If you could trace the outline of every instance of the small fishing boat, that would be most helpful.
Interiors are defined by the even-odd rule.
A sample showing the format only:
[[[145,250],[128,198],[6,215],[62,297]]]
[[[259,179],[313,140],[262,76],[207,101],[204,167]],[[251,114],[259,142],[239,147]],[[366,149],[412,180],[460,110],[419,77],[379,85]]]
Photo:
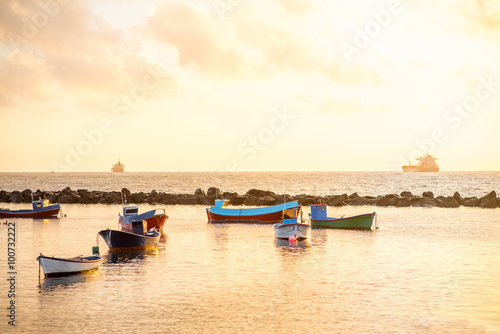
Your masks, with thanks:
[[[327,217],[327,209],[326,204],[315,204],[311,206],[311,213],[309,214],[312,227],[330,228],[343,229],[347,229],[370,230],[378,229],[378,224],[376,218],[376,212],[348,217],[334,218]]]
[[[38,261],[43,270],[45,277],[61,276],[82,273],[93,270],[98,268],[101,262],[101,257],[97,255],[89,256],[87,257],[79,256],[71,258],[63,258],[49,257],[41,254],[37,258]]]
[[[159,231],[163,229],[166,221],[169,217],[166,213],[165,209],[156,209],[148,211],[144,213],[138,214],[138,206],[124,206],[123,209],[123,215],[119,215],[119,220],[121,227],[122,231],[131,232],[133,231],[132,222],[145,220],[147,230],[154,228]]]
[[[1,208],[0,211],[0,218],[57,218],[61,208],[59,204],[53,204],[51,205],[47,199],[40,199],[32,202],[32,209],[18,210],[13,210]]]
[[[132,232],[121,231],[108,229],[99,231],[98,233],[104,240],[111,251],[138,249],[143,249],[153,247],[157,247],[161,237],[161,233],[155,230],[154,228],[150,230],[146,230],[146,225],[145,221],[133,221],[131,224],[133,228]]]
[[[265,224],[274,224],[280,222],[283,218],[285,210],[291,210],[298,212],[301,207],[298,203],[298,201],[293,201],[273,206],[260,208],[236,209],[228,209],[226,207],[230,200],[216,200],[214,206],[206,209],[208,219],[208,223],[242,223]]]
[[[298,240],[308,239],[310,237],[311,229],[311,225],[306,221],[302,220],[302,212],[299,208],[299,210],[288,209],[283,211],[283,217],[289,217],[287,218],[283,218],[280,222],[273,225],[274,234],[277,239],[285,239],[293,241]],[[298,221],[298,214],[300,213],[301,222]]]
[[[309,238],[311,229],[311,224],[307,223],[302,222],[302,223],[297,222],[297,219],[286,219],[278,223],[273,225],[275,237],[279,239],[285,239],[290,240],[291,237],[294,240],[300,240]]]

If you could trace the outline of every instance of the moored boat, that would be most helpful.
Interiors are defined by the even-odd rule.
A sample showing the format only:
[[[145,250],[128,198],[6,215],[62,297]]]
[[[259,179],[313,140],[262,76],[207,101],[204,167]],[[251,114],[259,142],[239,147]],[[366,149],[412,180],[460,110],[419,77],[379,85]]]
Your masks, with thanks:
[[[276,238],[281,239],[285,239],[293,241],[298,240],[309,239],[311,230],[311,225],[306,221],[302,220],[302,213],[301,209],[297,210],[292,209],[283,210],[283,218],[280,222],[273,225],[274,234]],[[300,223],[298,219],[300,213]]]
[[[157,230],[162,230],[168,217],[166,213],[165,209],[156,209],[148,211],[144,213],[138,214],[138,206],[124,206],[123,209],[123,215],[119,215],[119,220],[121,227],[122,231],[133,232],[132,221],[139,221],[144,220],[146,223],[146,229],[149,230],[153,228]]]
[[[286,219],[278,223],[273,225],[275,237],[279,239],[288,239],[293,238],[293,240],[299,240],[306,239],[310,237],[311,225],[308,223],[303,222],[301,223],[297,222],[297,219]]]
[[[79,256],[71,258],[62,258],[50,257],[40,254],[37,259],[42,267],[45,277],[60,276],[83,273],[88,271],[93,270],[98,268],[101,262],[101,258],[97,255],[89,256],[87,257]]]
[[[145,221],[134,221],[130,224],[134,227],[132,232],[121,231],[108,229],[99,231],[98,233],[104,240],[111,251],[115,251],[137,249],[143,249],[151,247],[157,247],[162,234],[154,229],[146,230],[146,225]]]
[[[311,213],[309,214],[312,227],[346,229],[371,230],[378,229],[378,226],[376,218],[376,212],[358,215],[349,217],[333,218],[327,217],[327,209],[326,204],[315,204],[311,206]]]
[[[283,218],[285,210],[291,210],[297,212],[299,211],[301,207],[298,203],[298,201],[294,201],[268,207],[259,208],[237,209],[233,209],[225,208],[230,200],[216,200],[214,206],[206,209],[208,219],[208,223],[242,223],[265,224],[274,224],[280,222]]]
[[[51,205],[47,199],[40,199],[32,202],[32,209],[18,210],[13,210],[2,208],[0,210],[0,218],[57,218],[61,208],[59,204],[53,204]]]

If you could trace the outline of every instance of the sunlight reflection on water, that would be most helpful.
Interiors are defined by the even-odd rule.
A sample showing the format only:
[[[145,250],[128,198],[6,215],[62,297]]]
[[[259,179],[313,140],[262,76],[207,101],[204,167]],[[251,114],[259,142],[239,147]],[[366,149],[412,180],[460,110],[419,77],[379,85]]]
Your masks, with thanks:
[[[378,211],[380,231],[312,230],[311,239],[292,244],[274,239],[271,226],[256,225],[211,225],[206,223],[205,207],[201,206],[176,206],[167,208],[170,218],[167,223],[164,237],[157,251],[134,254],[109,254],[104,242],[100,239],[100,247],[104,262],[98,270],[88,274],[57,278],[41,278],[39,286],[37,255],[73,256],[79,254],[90,254],[98,231],[104,228],[116,228],[118,206],[92,205],[65,205],[66,218],[45,222],[17,219],[18,307],[18,330],[26,332],[93,332],[108,331],[185,333],[202,332],[302,333],[351,332],[385,333],[466,332],[478,333],[500,331],[499,285],[500,277],[500,222],[498,211],[472,208],[449,209],[433,208],[384,208],[362,207],[329,208],[329,215],[351,214]],[[6,245],[6,235],[4,226],[0,241]],[[0,267],[5,268],[6,258],[0,256]],[[6,291],[6,281],[1,280],[0,291]],[[142,205],[139,209],[148,210],[157,206]]]

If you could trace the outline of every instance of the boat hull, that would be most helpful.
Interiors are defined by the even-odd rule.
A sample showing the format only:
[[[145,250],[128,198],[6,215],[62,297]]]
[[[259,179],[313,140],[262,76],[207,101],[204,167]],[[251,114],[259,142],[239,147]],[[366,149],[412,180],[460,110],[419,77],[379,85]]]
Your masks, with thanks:
[[[369,213],[355,216],[342,218],[310,219],[312,227],[324,228],[345,229],[370,230],[375,229],[376,213]]]
[[[143,249],[153,247],[157,247],[161,236],[161,234],[157,231],[148,232],[147,234],[143,235],[122,231],[108,229],[99,231],[98,234],[103,238],[107,245],[110,250],[122,250]]]
[[[281,239],[288,239],[292,237],[296,240],[301,240],[310,238],[311,229],[311,225],[303,223],[279,223],[274,225],[274,234],[276,238]]]
[[[167,219],[169,218],[164,209],[156,209],[145,213],[133,216],[126,216],[120,215],[119,221],[121,226],[122,231],[132,232],[131,222],[135,220],[143,220],[146,222],[146,226],[147,230],[151,230],[153,228],[158,231],[163,230]]]
[[[18,210],[0,209],[0,218],[57,218],[60,211],[60,204],[55,204],[40,209],[34,210]]]
[[[296,201],[270,207],[260,208],[238,209],[229,209],[212,207],[206,210],[209,223],[240,223],[263,224],[275,224],[283,220],[284,211],[291,210],[295,210],[295,217],[301,208],[297,201]]]
[[[97,269],[101,262],[101,258],[98,256],[83,257],[71,258],[61,258],[49,257],[40,255],[37,259],[42,267],[45,277],[49,277],[69,275],[82,273]]]

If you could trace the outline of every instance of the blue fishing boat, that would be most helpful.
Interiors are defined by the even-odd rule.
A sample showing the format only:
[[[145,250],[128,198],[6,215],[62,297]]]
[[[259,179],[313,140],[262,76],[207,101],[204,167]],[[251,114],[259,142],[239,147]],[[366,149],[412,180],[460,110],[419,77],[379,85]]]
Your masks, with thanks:
[[[260,208],[236,209],[225,208],[229,202],[229,200],[216,200],[214,206],[206,209],[209,223],[242,223],[265,224],[274,224],[279,222],[284,219],[285,212],[283,211],[290,210],[294,211],[296,216],[301,207],[298,203],[298,201],[293,201],[273,206]],[[285,217],[286,218],[290,218],[293,216]]]

